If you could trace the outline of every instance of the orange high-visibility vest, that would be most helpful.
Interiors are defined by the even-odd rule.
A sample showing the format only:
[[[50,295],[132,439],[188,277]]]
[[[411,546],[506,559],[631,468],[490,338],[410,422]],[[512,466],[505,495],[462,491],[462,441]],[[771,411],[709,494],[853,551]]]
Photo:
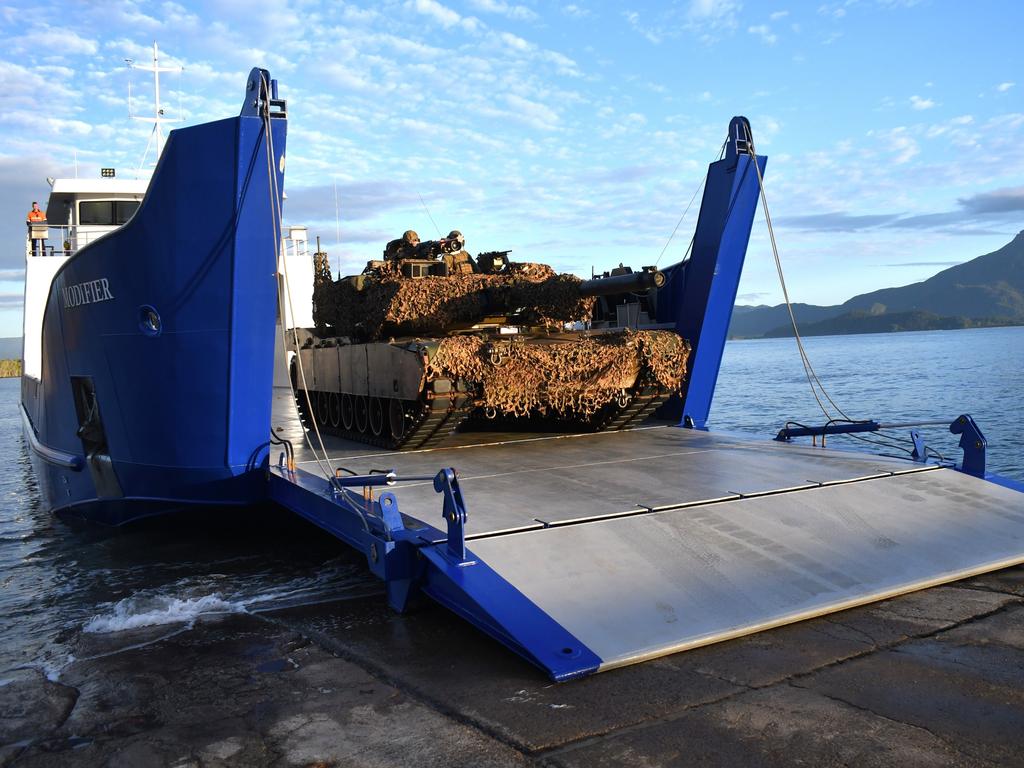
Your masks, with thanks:
[[[46,221],[46,216],[45,212],[32,210],[28,213],[27,217],[27,221],[31,222]]]

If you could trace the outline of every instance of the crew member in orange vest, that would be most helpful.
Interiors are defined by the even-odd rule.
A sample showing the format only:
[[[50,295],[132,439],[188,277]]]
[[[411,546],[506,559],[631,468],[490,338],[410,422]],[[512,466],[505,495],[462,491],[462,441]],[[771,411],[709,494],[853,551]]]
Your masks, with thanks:
[[[38,202],[33,201],[32,208],[28,214],[26,219],[29,224],[46,221],[46,213],[40,210]],[[33,255],[39,256],[43,254],[43,240],[32,238],[33,251]]]

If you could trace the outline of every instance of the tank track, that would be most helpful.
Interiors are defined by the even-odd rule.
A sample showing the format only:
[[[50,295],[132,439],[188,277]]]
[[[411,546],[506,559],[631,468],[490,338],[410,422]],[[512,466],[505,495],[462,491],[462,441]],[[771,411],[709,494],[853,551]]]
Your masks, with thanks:
[[[422,450],[439,446],[462,424],[469,423],[475,431],[518,430],[554,432],[579,431],[601,432],[622,430],[638,424],[654,413],[673,394],[658,384],[651,371],[644,371],[625,406],[612,405],[597,413],[588,421],[572,421],[545,419],[503,419],[489,420],[471,405],[469,393],[454,390],[443,394],[431,393],[417,401],[386,401],[390,404],[400,402],[403,413],[403,428],[400,436],[396,436],[388,413],[380,414],[383,421],[379,434],[374,434],[368,412],[363,419],[364,429],[357,429],[358,418],[353,418],[353,428],[345,429],[341,417],[331,413],[330,394],[311,391],[310,398],[314,406],[311,414],[303,390],[296,388],[295,392],[301,418],[306,425],[312,427],[314,421],[320,432],[389,450]],[[326,408],[320,403],[321,394],[328,399]],[[317,418],[317,409],[325,411]]]
[[[625,429],[638,424],[642,422],[651,415],[664,403],[668,400],[672,393],[659,385],[652,375],[648,374],[643,376],[635,392],[626,406],[620,409],[614,409],[594,424],[594,431],[613,431]]]
[[[496,430],[519,431],[531,431],[551,433],[616,431],[636,426],[650,416],[674,394],[660,385],[651,371],[642,371],[636,385],[632,388],[629,399],[624,405],[610,404],[586,420],[577,420],[538,416],[520,418],[499,416],[488,419],[481,409],[476,409],[466,424],[473,431],[492,431]]]
[[[369,412],[364,418],[364,428],[360,430],[355,422],[351,429],[346,429],[340,419],[338,425],[332,425],[331,405],[327,405],[327,419],[317,418],[317,413],[310,412],[304,390],[295,389],[296,399],[303,423],[311,427],[315,423],[321,433],[335,436],[379,447],[388,450],[420,450],[437,446],[468,416],[466,393],[453,392],[442,395],[432,394],[425,400],[409,401],[388,401],[388,403],[401,403],[403,414],[403,429],[397,437],[390,425],[391,421],[389,412],[382,414],[383,424],[379,434],[374,434],[371,425]],[[309,395],[315,411],[319,410],[320,395],[330,398],[332,394],[310,391]]]

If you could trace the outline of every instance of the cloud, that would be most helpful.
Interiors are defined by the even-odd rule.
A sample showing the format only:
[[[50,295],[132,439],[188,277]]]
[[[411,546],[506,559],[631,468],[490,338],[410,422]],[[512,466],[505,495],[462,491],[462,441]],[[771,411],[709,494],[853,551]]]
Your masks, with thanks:
[[[773,22],[786,17],[790,14],[788,10],[783,10],[771,13],[769,17]]]
[[[642,35],[650,42],[656,44],[660,44],[665,34],[657,28],[645,25],[641,23],[640,16],[636,11],[626,11],[623,15],[632,28]]]
[[[910,134],[906,128],[902,126],[891,130],[882,134],[888,141],[888,147],[889,151],[896,154],[894,161],[897,164],[904,164],[920,153],[920,149],[916,141]]]
[[[26,241],[25,217],[32,201],[37,200],[45,207],[49,192],[46,180],[47,175],[65,175],[69,169],[63,169],[64,174],[58,174],[59,167],[47,156],[38,156],[30,159],[0,157],[0,241],[8,245],[0,253],[0,270],[13,276],[0,279],[15,279],[13,272],[22,270],[24,266],[24,251],[22,246]]]
[[[579,180],[591,184],[619,184],[643,180],[657,175],[663,170],[660,166],[648,165],[633,165],[607,169],[597,169],[585,171],[578,176]]]
[[[536,19],[537,15],[534,11],[527,7],[522,5],[511,5],[501,0],[470,0],[470,5],[482,11],[501,15],[514,20],[530,21]]]
[[[774,34],[769,26],[762,24],[748,27],[748,33],[759,36],[764,43],[768,45],[774,45],[777,41],[777,35]]]
[[[446,28],[450,28],[460,23],[462,19],[460,14],[435,0],[411,0],[406,3],[406,7],[415,10],[416,12],[429,17]]]
[[[532,51],[533,47],[529,42],[522,38],[511,33],[503,32],[498,35],[502,42],[509,48],[522,52]]]
[[[737,295],[737,300],[744,302],[754,302],[771,295],[770,292],[750,292]]]
[[[570,4],[562,7],[562,11],[565,15],[576,18],[582,18],[590,15],[590,11],[575,4]]]
[[[913,109],[918,110],[924,110],[932,108],[937,105],[934,100],[927,98],[923,98],[917,95],[910,96],[910,102]]]
[[[1024,210],[1024,187],[1013,187],[996,189],[958,200],[959,209],[911,215],[896,213],[852,215],[844,211],[817,215],[782,217],[777,218],[778,224],[802,230],[821,232],[850,232],[875,229],[890,229],[942,231],[952,234],[1005,234],[988,229],[981,229],[977,227],[1007,221],[1012,224]],[[890,266],[904,266],[903,263]]]
[[[361,221],[388,211],[405,208],[418,204],[419,197],[413,189],[397,181],[364,181],[337,184],[337,196],[340,203],[344,222]],[[298,210],[305,221],[334,222],[336,217],[334,185],[288,188],[287,208],[291,217]]]
[[[926,266],[930,267],[939,266],[946,267],[964,263],[961,261],[921,261],[919,262],[909,262],[882,264],[880,266],[897,268],[912,267],[922,267]]]
[[[560,122],[560,118],[551,108],[540,102],[530,100],[515,94],[508,94],[503,98],[515,115],[523,122],[540,130],[549,131],[554,130]]]
[[[734,16],[742,7],[739,3],[728,0],[691,0],[688,11],[689,18],[704,22],[709,21],[716,22],[728,17]]]
[[[720,33],[732,31],[737,25],[737,19],[742,8],[741,4],[732,0],[691,0],[687,13],[687,25],[690,30],[698,33],[703,41],[709,43],[714,41]]]
[[[831,213],[784,217],[779,217],[778,224],[798,229],[823,232],[851,232],[878,227],[889,223],[898,218],[900,214],[884,214],[854,215],[844,212],[835,212]]]
[[[1003,188],[977,194],[967,198],[962,198],[957,201],[965,210],[975,214],[988,214],[1024,211],[1024,186],[1011,188]]]
[[[50,27],[33,19],[28,26],[31,31],[24,35],[8,38],[8,45],[9,49],[17,52],[44,51],[51,55],[59,57],[74,55],[95,55],[99,49],[97,42],[80,36],[74,30]]]
[[[1001,93],[1009,91],[1016,84],[1013,82],[1004,82],[996,86],[996,90]]]

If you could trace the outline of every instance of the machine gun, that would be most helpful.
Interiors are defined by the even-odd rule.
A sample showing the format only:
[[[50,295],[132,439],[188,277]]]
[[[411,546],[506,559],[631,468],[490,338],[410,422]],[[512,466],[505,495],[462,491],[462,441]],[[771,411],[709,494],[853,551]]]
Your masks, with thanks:
[[[465,243],[465,239],[461,233],[457,231],[452,231],[447,237],[436,240],[432,240],[420,242],[415,248],[415,258],[422,259],[435,259],[445,254],[453,254],[462,250]]]

